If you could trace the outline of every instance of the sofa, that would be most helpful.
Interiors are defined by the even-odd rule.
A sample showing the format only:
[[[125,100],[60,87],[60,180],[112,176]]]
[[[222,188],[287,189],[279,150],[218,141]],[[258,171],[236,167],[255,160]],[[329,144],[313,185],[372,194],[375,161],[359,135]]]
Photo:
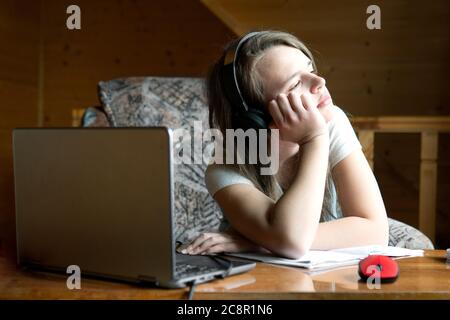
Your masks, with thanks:
[[[173,128],[191,128],[195,120],[202,124],[203,129],[208,128],[208,111],[203,78],[176,77],[129,77],[99,82],[98,87],[98,93],[100,105],[86,108],[82,117],[80,127],[134,127],[165,126]],[[185,242],[192,239],[202,232],[217,230],[223,230],[223,215],[219,207],[207,191],[204,180],[205,163],[186,164],[174,164],[174,216],[175,237],[178,241]],[[413,227],[399,221],[389,218],[389,228],[390,234],[389,245],[413,249],[433,249],[433,244],[423,233]],[[182,146],[180,142],[174,140],[174,152],[179,152]],[[193,132],[193,140],[201,141],[201,134]]]

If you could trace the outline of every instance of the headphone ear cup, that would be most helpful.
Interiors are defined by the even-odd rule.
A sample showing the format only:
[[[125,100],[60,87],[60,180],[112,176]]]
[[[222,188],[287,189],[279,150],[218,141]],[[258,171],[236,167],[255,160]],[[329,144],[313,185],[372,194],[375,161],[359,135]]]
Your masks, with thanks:
[[[259,109],[253,108],[249,108],[249,110],[244,112],[245,111],[239,111],[235,113],[233,119],[233,123],[235,128],[241,128],[245,130],[252,128],[257,130],[260,129],[268,129],[269,124],[272,120],[271,116],[267,113]]]
[[[266,117],[265,113],[257,109],[251,109],[247,112],[247,116],[253,124],[253,128],[256,129],[268,129],[269,122],[265,119]]]

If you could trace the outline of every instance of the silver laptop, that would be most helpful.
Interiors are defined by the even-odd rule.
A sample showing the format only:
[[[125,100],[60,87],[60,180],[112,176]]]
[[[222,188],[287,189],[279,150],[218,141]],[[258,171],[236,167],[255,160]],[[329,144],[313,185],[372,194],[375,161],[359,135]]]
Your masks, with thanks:
[[[173,196],[173,171],[172,130],[162,127],[149,128],[22,128],[13,130],[13,141],[18,264],[64,272],[71,265],[78,265],[82,275],[95,276],[128,281],[150,283],[158,286],[176,288],[248,271],[255,266],[253,262],[215,256],[194,256],[182,255],[175,252]]]

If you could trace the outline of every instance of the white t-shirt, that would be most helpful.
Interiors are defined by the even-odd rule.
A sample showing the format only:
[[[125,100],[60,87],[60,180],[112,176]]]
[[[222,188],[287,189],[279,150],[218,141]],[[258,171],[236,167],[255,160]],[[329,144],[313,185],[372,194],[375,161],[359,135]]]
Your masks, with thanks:
[[[334,114],[333,119],[327,123],[329,134],[330,147],[329,152],[329,163],[327,177],[327,181],[324,199],[324,205],[322,209],[322,221],[328,220],[342,216],[337,198],[333,180],[332,181],[331,171],[333,167],[346,157],[354,150],[362,147],[348,118],[341,108],[337,106],[332,106]],[[216,164],[212,164],[207,167],[205,174],[205,180],[207,189],[212,196],[219,190],[227,186],[235,184],[247,184],[254,185],[252,181],[247,178],[231,166]]]

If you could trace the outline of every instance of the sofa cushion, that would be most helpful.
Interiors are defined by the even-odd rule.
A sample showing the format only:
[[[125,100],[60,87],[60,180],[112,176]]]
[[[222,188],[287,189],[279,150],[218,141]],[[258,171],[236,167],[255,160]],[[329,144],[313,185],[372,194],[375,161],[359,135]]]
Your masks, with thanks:
[[[101,82],[98,87],[100,99],[110,124],[116,127],[128,127],[165,126],[173,129],[184,128],[190,131],[193,143],[202,146],[202,152],[207,147],[202,144],[202,132],[191,131],[194,125],[197,120],[204,129],[208,128],[208,111],[204,89],[204,80],[199,78],[134,77]],[[205,185],[204,174],[207,165],[203,163],[179,164],[174,164],[175,234],[177,240],[184,242],[196,237],[200,232],[212,231],[217,230],[223,216],[220,209],[208,192]],[[174,141],[174,153],[179,154],[184,145],[180,142]]]

